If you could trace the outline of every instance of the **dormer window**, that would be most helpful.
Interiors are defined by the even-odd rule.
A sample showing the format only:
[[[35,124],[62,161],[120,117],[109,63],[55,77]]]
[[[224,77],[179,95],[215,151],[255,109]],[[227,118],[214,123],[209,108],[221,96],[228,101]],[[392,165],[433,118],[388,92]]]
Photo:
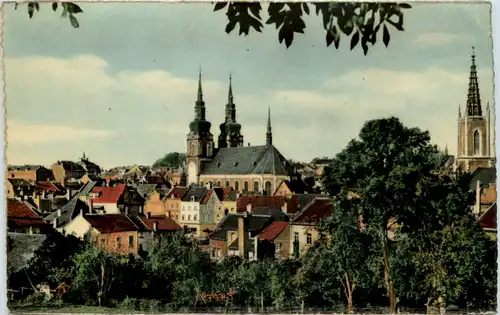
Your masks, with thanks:
[[[221,163],[219,161],[217,164],[218,169],[221,165]]]
[[[195,196],[191,196],[191,202],[194,202],[195,200]]]
[[[253,166],[256,166],[257,164],[257,162],[255,160],[253,163]]]
[[[237,167],[238,166],[238,162],[235,162],[234,165],[234,167]]]

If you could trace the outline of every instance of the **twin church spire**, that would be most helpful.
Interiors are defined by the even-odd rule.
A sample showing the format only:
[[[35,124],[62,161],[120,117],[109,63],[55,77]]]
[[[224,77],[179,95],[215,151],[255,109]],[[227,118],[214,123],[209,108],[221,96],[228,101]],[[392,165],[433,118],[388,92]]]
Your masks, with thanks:
[[[228,98],[225,108],[225,117],[224,122],[219,125],[220,130],[220,134],[218,138],[218,148],[233,147],[239,147],[243,146],[243,136],[241,133],[241,125],[236,120],[236,106],[234,99],[232,84],[232,76],[230,73],[229,80]],[[206,119],[206,112],[205,103],[203,99],[202,81],[201,68],[198,77],[198,83],[197,100],[195,104],[195,118],[190,125],[190,133],[195,134],[199,132],[210,133],[210,128],[211,124]],[[272,138],[270,114],[270,109],[268,109],[268,116],[266,138],[266,145],[272,145]]]

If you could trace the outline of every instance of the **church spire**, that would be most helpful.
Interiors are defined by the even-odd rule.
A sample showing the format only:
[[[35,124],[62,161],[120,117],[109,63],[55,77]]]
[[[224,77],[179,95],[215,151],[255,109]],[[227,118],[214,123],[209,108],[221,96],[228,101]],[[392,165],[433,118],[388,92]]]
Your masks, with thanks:
[[[233,105],[235,104],[233,104],[233,100],[232,83],[232,76],[230,73],[229,78],[229,83],[228,100],[228,104]]]
[[[201,81],[201,66],[199,69],[198,86],[198,99],[197,97],[198,102],[202,102],[203,100],[202,84]]]
[[[266,145],[272,145],[272,136],[271,119],[270,108],[268,105],[268,115],[267,124],[266,141]]]
[[[482,116],[481,102],[480,97],[479,89],[477,72],[475,60],[476,55],[475,54],[475,50],[474,45],[472,48],[471,63],[469,79],[469,84],[467,97],[466,108],[466,116]]]

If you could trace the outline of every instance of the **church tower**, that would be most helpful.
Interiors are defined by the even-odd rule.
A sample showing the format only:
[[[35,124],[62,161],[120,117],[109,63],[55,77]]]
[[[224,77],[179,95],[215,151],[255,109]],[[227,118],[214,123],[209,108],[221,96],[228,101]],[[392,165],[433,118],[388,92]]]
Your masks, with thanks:
[[[210,131],[211,123],[206,120],[206,114],[205,103],[203,100],[201,77],[201,71],[200,69],[198,81],[198,91],[197,100],[195,103],[195,115],[194,119],[189,126],[190,131],[187,137],[187,184],[199,184],[199,176],[204,166],[212,159],[214,148],[213,136]]]
[[[233,94],[232,89],[232,80],[230,74],[229,81],[228,101],[225,108],[225,121],[220,126],[220,134],[218,140],[218,148],[235,147],[239,147],[243,146],[243,137],[241,134],[241,125],[236,122],[236,112]]]
[[[270,107],[268,107],[268,117],[267,124],[266,141],[266,145],[268,145],[268,146],[272,145],[272,137],[271,120]]]
[[[485,113],[483,113],[479,89],[477,72],[476,68],[474,46],[472,50],[468,92],[465,110],[462,115],[460,106],[458,113],[458,141],[457,164],[461,169],[468,172],[472,172],[479,168],[486,168],[494,166],[494,153],[492,150],[491,131],[490,129],[491,125],[490,106],[488,101]]]

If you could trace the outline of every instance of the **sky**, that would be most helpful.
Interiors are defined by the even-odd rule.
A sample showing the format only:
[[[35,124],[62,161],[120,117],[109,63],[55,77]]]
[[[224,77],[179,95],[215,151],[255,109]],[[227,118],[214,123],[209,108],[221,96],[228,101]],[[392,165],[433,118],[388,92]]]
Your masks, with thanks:
[[[431,131],[432,142],[455,153],[457,145],[457,116],[459,104],[464,108],[467,94],[471,47],[475,46],[482,103],[493,105],[493,62],[489,4],[416,3],[405,14],[405,32],[392,31],[388,49],[380,42],[364,56],[360,47],[350,51],[347,38],[342,37],[340,50],[325,45],[321,19],[313,14],[307,18],[305,35],[298,35],[289,49],[278,42],[275,28],[267,25],[261,33],[250,33],[247,37],[224,33],[226,17],[223,11],[213,12],[211,4],[191,3],[81,3],[84,14],[79,14],[80,28],[75,29],[47,4],[40,4],[40,10],[30,21],[24,4],[15,11],[12,3],[4,5],[4,54],[7,127],[7,163],[12,164],[36,164],[49,165],[59,160],[77,160],[84,152],[93,161],[106,168],[119,165],[150,164],[166,153],[174,151],[185,152],[188,126],[194,115],[198,70],[202,68],[204,97],[215,140],[219,133],[218,125],[223,122],[230,72],[232,78],[237,120],[241,124],[245,145],[265,144],[267,109],[271,109],[274,146],[288,159],[308,161],[315,157],[334,156],[356,137],[365,121],[395,115],[406,125]]]

